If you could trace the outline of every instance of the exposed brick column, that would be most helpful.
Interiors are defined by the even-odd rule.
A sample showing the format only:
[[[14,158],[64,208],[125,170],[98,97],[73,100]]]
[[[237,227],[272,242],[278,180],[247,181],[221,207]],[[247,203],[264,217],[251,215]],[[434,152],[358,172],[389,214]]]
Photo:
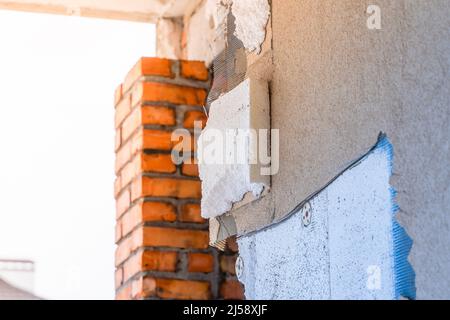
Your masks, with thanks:
[[[141,58],[118,88],[115,95],[116,114],[115,118],[116,136],[116,179],[115,186],[116,208],[116,299],[211,299],[215,298],[236,299],[243,298],[242,289],[234,274],[234,265],[237,247],[231,243],[223,254],[208,246],[208,222],[200,217],[201,188],[196,165],[188,164],[176,165],[172,162],[170,153],[175,143],[171,141],[171,133],[178,128],[185,128],[192,131],[195,120],[206,121],[203,108],[209,85],[209,73],[202,62],[188,61],[177,61],[154,58]]]
[[[193,128],[194,120],[206,121],[202,109],[207,94],[209,75],[202,62],[182,62],[153,58],[142,58],[128,74],[124,82],[116,91],[116,175],[115,192],[117,213],[116,241],[118,245],[116,252],[116,295],[118,299],[144,298],[195,299],[206,299],[218,296],[220,273],[217,261],[218,253],[208,246],[208,223],[200,217],[199,199],[202,195],[196,165],[177,166],[172,162],[170,152],[175,143],[171,141],[171,132],[177,128]]]

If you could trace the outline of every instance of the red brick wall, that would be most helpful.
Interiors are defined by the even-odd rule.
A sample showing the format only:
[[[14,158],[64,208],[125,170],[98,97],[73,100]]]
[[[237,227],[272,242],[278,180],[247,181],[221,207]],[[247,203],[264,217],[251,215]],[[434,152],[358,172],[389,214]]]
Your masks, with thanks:
[[[209,86],[209,73],[202,62],[188,61],[177,61],[155,58],[141,58],[115,92],[116,164],[115,169],[117,178],[115,184],[116,210],[116,295],[116,299],[205,299],[218,298],[235,299],[242,298],[242,289],[234,274],[234,262],[237,249],[231,242],[225,252],[221,253],[208,246],[208,224],[200,215],[201,186],[196,165],[188,164],[176,165],[172,162],[170,153],[175,144],[171,140],[171,132],[178,128],[192,129],[195,120],[207,121],[202,109]]]

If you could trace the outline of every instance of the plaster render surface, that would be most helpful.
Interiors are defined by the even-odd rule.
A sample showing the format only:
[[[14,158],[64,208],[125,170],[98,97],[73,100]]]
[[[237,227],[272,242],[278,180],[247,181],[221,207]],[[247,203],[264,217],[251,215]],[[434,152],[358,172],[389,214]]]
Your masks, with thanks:
[[[226,23],[231,4],[230,3],[231,0],[206,0],[204,1],[198,0],[192,2],[190,9],[186,11],[184,16],[185,36],[185,43],[183,43],[183,50],[184,58],[190,60],[203,60],[208,67],[214,58],[226,48],[227,28]]]
[[[156,24],[156,38],[157,36],[156,53],[157,57],[172,59],[180,59],[182,50],[181,49],[181,42],[183,30],[183,24],[181,19],[167,18],[160,18]]]
[[[349,163],[363,153],[380,131],[386,132],[395,148],[395,161],[391,183],[398,190],[399,220],[414,241],[410,259],[416,273],[417,298],[450,298],[450,76],[450,7],[447,0],[381,0],[377,2],[381,10],[382,30],[370,30],[366,27],[367,15],[366,10],[371,1],[291,0],[272,0],[272,24],[274,72],[271,85],[271,127],[280,129],[280,169],[278,174],[272,177],[272,193],[258,201],[234,212],[238,234],[244,234],[280,219],[298,204],[323,186]]]
[[[238,238],[239,252],[244,268],[239,280],[244,283],[246,299],[395,299],[395,293],[393,239],[392,235],[393,207],[389,182],[391,170],[390,156],[386,148],[377,148],[361,161],[346,171],[322,191],[305,203],[301,209],[280,223],[261,231]],[[311,223],[305,226],[302,221],[304,209],[311,217]]]
[[[193,60],[206,61],[208,54],[209,48],[208,43],[214,33],[214,29],[209,25],[209,17],[207,14],[206,5],[205,3],[197,7],[196,7],[192,15],[185,17],[185,29],[187,40],[185,46],[185,58],[188,60]]]

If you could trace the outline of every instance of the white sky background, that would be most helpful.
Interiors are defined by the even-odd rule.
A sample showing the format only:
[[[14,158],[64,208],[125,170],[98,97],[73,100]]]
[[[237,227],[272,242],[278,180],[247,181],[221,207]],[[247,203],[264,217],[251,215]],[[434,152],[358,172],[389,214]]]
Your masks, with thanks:
[[[114,122],[113,91],[139,57],[154,55],[155,32],[153,25],[127,22],[4,11],[0,11],[0,258],[32,259],[36,262],[35,293],[47,299],[112,299],[114,295],[114,228],[115,208],[113,196],[114,166]]]

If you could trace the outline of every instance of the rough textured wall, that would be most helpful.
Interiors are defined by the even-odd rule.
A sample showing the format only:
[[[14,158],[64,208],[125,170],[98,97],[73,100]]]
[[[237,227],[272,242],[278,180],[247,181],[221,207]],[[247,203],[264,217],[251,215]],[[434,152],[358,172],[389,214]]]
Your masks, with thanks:
[[[391,183],[398,191],[399,219],[415,242],[410,258],[417,275],[417,298],[450,298],[450,111],[450,7],[447,0],[381,0],[375,1],[333,0],[272,0],[272,19],[274,74],[271,88],[272,128],[280,128],[280,171],[272,180],[272,194],[242,211],[234,214],[240,234],[281,218],[299,203],[325,184],[350,162],[365,152],[373,143],[380,131],[386,132],[394,147],[394,170]],[[381,7],[382,30],[369,30],[366,25],[367,17],[366,10],[369,4],[376,4]]]

